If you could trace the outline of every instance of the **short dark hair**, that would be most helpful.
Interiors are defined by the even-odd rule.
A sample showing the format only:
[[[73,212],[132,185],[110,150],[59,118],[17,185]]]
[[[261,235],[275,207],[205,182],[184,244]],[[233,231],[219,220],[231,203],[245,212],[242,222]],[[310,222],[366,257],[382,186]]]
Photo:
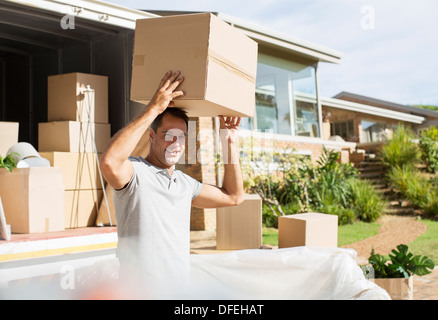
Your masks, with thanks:
[[[158,128],[161,124],[163,117],[167,114],[169,114],[177,118],[179,118],[185,121],[187,127],[188,125],[189,117],[187,116],[187,112],[184,110],[180,108],[174,107],[168,107],[159,115],[155,118],[150,127],[151,128],[155,131],[156,133]]]

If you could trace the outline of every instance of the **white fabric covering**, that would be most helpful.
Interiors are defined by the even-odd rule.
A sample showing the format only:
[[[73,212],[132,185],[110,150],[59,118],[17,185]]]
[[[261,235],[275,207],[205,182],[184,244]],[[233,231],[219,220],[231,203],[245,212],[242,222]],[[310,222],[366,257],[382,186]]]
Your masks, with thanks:
[[[233,251],[221,254],[191,254],[191,285],[154,284],[142,285],[140,279],[133,279],[134,287],[126,286],[122,283],[115,284],[114,289],[118,294],[141,299],[197,299],[208,300],[212,299],[241,300],[352,300],[386,300],[390,298],[386,291],[364,277],[363,273],[356,261],[356,253],[353,249],[328,248],[296,247],[290,248],[268,250],[264,249],[244,250]],[[107,262],[99,267],[106,270],[106,275],[110,269],[112,278],[117,278],[117,266],[116,261]],[[103,274],[95,271],[89,275]]]
[[[234,251],[223,254],[199,255],[192,255],[191,259],[192,273],[192,281],[195,288],[194,293],[194,298],[231,299],[333,299],[339,300],[350,299],[391,299],[386,291],[365,278],[361,269],[355,260],[356,252],[351,249],[339,249],[300,247],[269,250],[246,250]],[[195,296],[201,292],[203,295]]]

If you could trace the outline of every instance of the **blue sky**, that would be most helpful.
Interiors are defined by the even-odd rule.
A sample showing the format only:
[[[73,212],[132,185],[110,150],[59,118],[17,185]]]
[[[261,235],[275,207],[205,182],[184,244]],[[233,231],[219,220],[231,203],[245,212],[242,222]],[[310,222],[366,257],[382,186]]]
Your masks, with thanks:
[[[170,0],[162,1],[128,0],[105,0],[109,2],[137,9],[199,11],[217,11],[317,44],[342,52],[344,56],[340,64],[320,63],[319,75],[321,96],[331,97],[342,91],[346,91],[403,104],[429,104],[438,105],[438,0],[363,0],[253,0],[249,1],[233,0]]]

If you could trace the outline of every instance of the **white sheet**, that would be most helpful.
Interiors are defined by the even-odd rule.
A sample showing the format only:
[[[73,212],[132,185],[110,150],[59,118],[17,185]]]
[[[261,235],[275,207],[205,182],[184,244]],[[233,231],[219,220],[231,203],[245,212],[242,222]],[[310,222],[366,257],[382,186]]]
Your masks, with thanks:
[[[355,259],[357,253],[351,249],[339,249],[300,247],[293,248],[268,250],[247,250],[233,251],[225,254],[193,255],[191,260],[192,270],[193,297],[205,299],[323,299],[334,299],[338,300],[351,299],[391,299],[386,291],[365,278]]]
[[[356,253],[353,249],[329,248],[296,247],[292,248],[268,250],[264,249],[256,250],[241,250],[220,254],[191,254],[191,283],[164,286],[163,283],[141,286],[138,277],[132,280],[133,287],[124,287],[124,283],[114,284],[113,288],[107,286],[106,291],[113,289],[120,298],[159,299],[200,299],[204,300],[215,299],[238,300],[268,300],[272,299],[283,300],[320,300],[381,299],[386,300],[390,298],[386,291],[364,277],[363,273],[356,261]],[[88,271],[91,279],[103,274],[116,278],[117,270],[113,261],[112,266],[104,265],[96,266],[94,271]],[[87,275],[83,274],[82,279],[87,280]],[[97,267],[105,271],[95,271]],[[91,283],[84,280],[83,284]]]

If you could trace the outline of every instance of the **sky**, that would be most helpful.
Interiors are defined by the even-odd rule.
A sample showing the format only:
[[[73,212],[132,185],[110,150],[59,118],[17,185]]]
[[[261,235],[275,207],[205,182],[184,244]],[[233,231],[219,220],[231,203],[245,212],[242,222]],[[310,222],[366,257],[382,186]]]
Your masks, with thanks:
[[[132,0],[106,0],[104,1],[136,9],[157,10],[206,11],[219,12],[319,45],[341,52],[343,56],[340,64],[319,63],[319,75],[320,95],[324,97],[332,97],[338,93],[345,91],[397,103],[413,105],[421,104],[428,105],[438,105],[438,1],[434,0],[273,0],[168,0],[164,1]]]

